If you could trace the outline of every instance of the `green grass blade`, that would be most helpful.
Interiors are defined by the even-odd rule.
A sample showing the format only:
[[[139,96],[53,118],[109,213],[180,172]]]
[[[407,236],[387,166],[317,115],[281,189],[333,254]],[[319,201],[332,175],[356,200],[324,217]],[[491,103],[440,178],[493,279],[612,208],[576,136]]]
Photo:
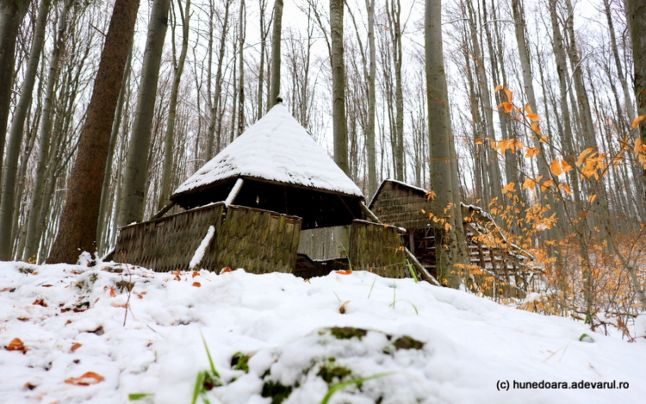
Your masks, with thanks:
[[[128,400],[131,401],[135,401],[143,399],[147,397],[151,397],[152,395],[152,393],[147,393],[140,392],[136,393],[130,393],[128,396]]]
[[[411,263],[408,260],[406,261],[408,269],[415,283],[419,283],[419,279],[417,275],[415,270],[413,268]]]
[[[320,404],[328,404],[330,400],[335,393],[353,385],[358,385],[370,380],[381,378],[392,374],[392,372],[384,372],[382,373],[378,373],[370,376],[352,379],[347,381],[337,383],[330,386],[326,394],[322,399]]]
[[[201,332],[201,336],[205,350],[206,351],[210,367],[212,374],[218,379],[220,379],[220,376],[215,367],[214,362],[210,353],[210,351],[204,337],[202,333]]]
[[[205,380],[206,375],[204,371],[197,373],[193,394],[191,404],[196,404],[198,398],[203,391],[204,380]]]

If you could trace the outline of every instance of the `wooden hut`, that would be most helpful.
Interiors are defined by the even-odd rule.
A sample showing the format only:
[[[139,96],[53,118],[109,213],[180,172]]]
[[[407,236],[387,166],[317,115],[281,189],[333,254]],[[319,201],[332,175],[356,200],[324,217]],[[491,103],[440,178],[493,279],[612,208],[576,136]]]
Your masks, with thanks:
[[[400,231],[394,227],[365,222],[365,202],[361,191],[282,105],[278,104],[177,188],[170,198],[170,204],[151,220],[123,227],[119,233],[114,260],[150,267],[162,271],[197,267],[216,270],[241,267],[256,273],[272,271],[293,272],[306,276],[324,273],[332,269],[367,269],[389,276],[405,276],[406,270]],[[301,230],[326,228],[332,226],[347,226],[350,234],[345,256],[323,262],[298,254]],[[162,216],[173,205],[181,207],[182,211],[168,216]],[[371,245],[384,246],[383,251],[376,251]]]
[[[476,265],[498,285],[490,285],[486,287],[495,287],[507,295],[518,295],[517,289],[526,290],[528,285],[536,271],[531,265],[533,258],[528,252],[509,242],[492,217],[482,209],[477,206],[462,204],[463,222],[471,264]],[[388,179],[383,181],[373,197],[369,205],[371,211],[378,216],[381,222],[406,228],[408,249],[413,253],[421,264],[436,277],[435,256],[435,229],[430,223],[427,214],[431,209],[426,190],[395,180]]]

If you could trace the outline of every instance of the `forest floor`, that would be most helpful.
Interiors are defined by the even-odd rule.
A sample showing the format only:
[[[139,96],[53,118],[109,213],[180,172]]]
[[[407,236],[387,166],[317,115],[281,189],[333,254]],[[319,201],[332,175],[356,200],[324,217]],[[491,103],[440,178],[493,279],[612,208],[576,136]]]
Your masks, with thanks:
[[[435,287],[408,279],[386,279],[366,272],[336,273],[306,281],[288,274],[252,275],[239,270],[219,275],[205,271],[195,272],[158,273],[142,268],[103,263],[94,266],[48,265],[37,266],[18,262],[0,262],[0,400],[9,403],[34,402],[73,402],[116,403],[136,399],[140,402],[175,403],[203,402],[206,397],[212,403],[265,403],[285,401],[291,403],[347,402],[352,403],[583,403],[600,402],[643,403],[646,396],[646,337],[629,344],[618,335],[606,336],[592,332],[583,324],[569,319],[529,313],[456,290]],[[514,387],[514,382],[538,382],[534,389]],[[582,384],[615,381],[615,387]],[[545,386],[545,382],[565,382],[569,388],[553,385]],[[646,327],[640,324],[637,333],[646,333]],[[629,383],[627,388],[619,389],[619,383]]]

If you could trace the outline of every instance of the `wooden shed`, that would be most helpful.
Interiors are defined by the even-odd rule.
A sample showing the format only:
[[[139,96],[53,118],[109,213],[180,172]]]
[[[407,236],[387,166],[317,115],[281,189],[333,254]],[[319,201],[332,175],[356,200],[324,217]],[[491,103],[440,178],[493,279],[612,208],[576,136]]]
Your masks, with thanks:
[[[162,271],[199,267],[218,271],[225,267],[240,268],[256,273],[275,271],[292,272],[305,276],[321,274],[333,269],[365,269],[389,276],[405,276],[406,267],[400,228],[365,222],[365,202],[361,191],[282,105],[278,104],[177,188],[170,198],[169,206],[178,206],[184,211],[163,217],[165,210],[148,221],[123,227],[119,233],[114,260],[150,267]],[[298,253],[301,231],[333,227],[342,225],[351,232],[343,255],[330,260],[319,261]]]
[[[462,204],[463,222],[471,264],[476,265],[497,284],[486,288],[494,287],[498,289],[495,293],[502,293],[508,295],[518,295],[517,289],[526,290],[536,271],[531,265],[533,258],[528,252],[509,242],[492,217],[480,207]],[[395,180],[388,179],[383,181],[371,200],[369,207],[379,218],[384,223],[407,228],[407,248],[414,254],[422,265],[436,277],[435,256],[435,229],[428,220],[427,213],[431,211],[430,202],[427,198],[427,190]],[[491,295],[495,291],[490,290]]]

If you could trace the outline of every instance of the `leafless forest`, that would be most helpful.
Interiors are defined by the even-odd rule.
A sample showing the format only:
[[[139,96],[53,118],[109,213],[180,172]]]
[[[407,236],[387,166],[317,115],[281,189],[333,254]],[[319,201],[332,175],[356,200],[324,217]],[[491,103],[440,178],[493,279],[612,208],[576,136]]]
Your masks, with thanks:
[[[2,157],[0,215],[0,260],[75,262],[81,249],[103,255],[114,245],[119,226],[149,218],[162,208],[175,188],[269,110],[280,96],[290,111],[370,198],[384,178],[392,178],[426,189],[434,206],[428,220],[446,233],[439,257],[443,283],[457,288],[481,269],[466,263],[460,202],[481,206],[494,217],[510,241],[533,254],[543,280],[536,291],[542,295],[526,309],[581,318],[595,326],[611,324],[620,328],[646,306],[646,95],[646,0],[274,0],[0,0],[0,153]]]

